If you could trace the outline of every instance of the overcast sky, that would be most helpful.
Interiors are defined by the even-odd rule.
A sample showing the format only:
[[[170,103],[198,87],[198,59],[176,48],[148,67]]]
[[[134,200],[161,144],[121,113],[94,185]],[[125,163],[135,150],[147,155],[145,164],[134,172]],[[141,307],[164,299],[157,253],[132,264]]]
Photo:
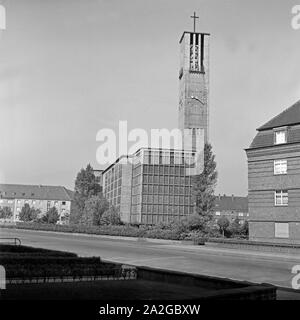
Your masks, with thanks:
[[[182,1],[166,0],[0,0],[7,10],[7,30],[0,35],[0,182],[11,183],[63,185],[72,189],[76,173],[89,162],[96,168],[97,132],[102,128],[116,128],[119,120],[127,120],[129,128],[173,128],[177,126],[179,50],[178,41],[183,31],[192,29],[191,15],[195,9],[200,17],[198,31],[211,32],[210,65],[210,136],[217,162],[219,174],[217,193],[247,195],[247,163],[244,149],[250,145],[258,127],[300,98],[300,32],[291,28],[291,9],[298,1],[280,0],[186,0]]]

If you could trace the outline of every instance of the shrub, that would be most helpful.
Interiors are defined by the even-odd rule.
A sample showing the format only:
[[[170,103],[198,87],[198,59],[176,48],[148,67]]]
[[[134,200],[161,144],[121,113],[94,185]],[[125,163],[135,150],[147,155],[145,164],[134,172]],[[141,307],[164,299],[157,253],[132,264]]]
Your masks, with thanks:
[[[228,219],[224,216],[222,216],[218,219],[217,223],[223,235],[223,237],[225,236],[225,232],[227,229],[230,223]]]
[[[36,220],[39,214],[40,214],[40,210],[32,207],[30,207],[28,203],[25,203],[21,210],[21,211],[19,214],[19,218],[21,221],[28,222]]]
[[[57,209],[55,207],[51,207],[44,216],[43,216],[38,220],[43,223],[55,224],[57,223],[59,219],[59,215]]]
[[[249,225],[248,221],[245,221],[242,225],[240,231],[240,237],[244,238],[248,238],[249,234]]]
[[[109,208],[109,202],[104,198],[102,194],[98,194],[89,198],[85,201],[84,210],[80,223],[83,224],[91,226],[94,225],[100,225],[101,223],[101,219],[103,215]]]
[[[6,206],[7,207],[0,208],[0,219],[8,219],[12,218],[13,213],[12,212],[11,208]]]
[[[107,210],[105,211],[101,217],[100,222],[101,225],[105,224],[108,225],[108,224],[115,225],[120,225],[122,224],[119,211],[116,207],[112,206]]]
[[[226,231],[228,236],[230,237],[241,238],[247,238],[248,236],[248,223],[246,220],[245,222],[241,224],[240,221],[240,219],[238,217],[232,221]]]
[[[198,214],[190,214],[186,219],[186,223],[188,230],[203,230],[207,224],[207,221],[203,219],[203,217]]]
[[[59,251],[40,248],[37,248],[20,245],[12,245],[0,244],[0,253],[4,255],[7,254],[18,254],[18,257],[20,254],[33,255],[40,255],[55,256],[74,257],[78,257],[75,253]]]
[[[99,258],[94,257],[92,258],[74,258],[34,257],[29,257],[25,258],[20,258],[10,259],[1,259],[6,269],[6,274],[8,278],[21,278],[46,277],[54,277],[52,276],[61,277],[65,276],[82,277],[80,276],[116,275],[120,273],[121,266],[110,263],[102,263]]]
[[[216,238],[221,236],[220,229],[215,226],[210,225],[206,225],[205,228],[201,228],[197,229],[198,225],[198,221],[197,217],[192,217],[191,220],[187,219],[173,221],[169,223],[161,223],[155,226],[143,225],[135,225],[125,224],[121,225],[105,224],[97,226],[82,225],[65,225],[33,223],[17,222],[15,226],[4,226],[7,228],[13,228],[37,230],[77,233],[83,233],[100,235],[123,236],[145,238],[151,238],[175,240],[184,240],[205,239],[209,237]],[[247,224],[241,228],[242,229],[240,237],[247,237],[243,235],[247,233]],[[224,233],[227,237],[228,235],[226,229]]]

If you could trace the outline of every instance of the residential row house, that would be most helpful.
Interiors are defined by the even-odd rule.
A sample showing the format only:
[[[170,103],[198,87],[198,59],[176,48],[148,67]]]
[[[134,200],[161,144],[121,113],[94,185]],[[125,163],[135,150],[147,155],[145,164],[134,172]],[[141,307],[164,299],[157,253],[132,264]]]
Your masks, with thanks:
[[[55,207],[57,209],[59,216],[58,224],[68,224],[71,210],[71,205],[73,198],[73,192],[62,186],[27,185],[13,184],[0,184],[0,208],[9,207],[12,212],[12,217],[6,221],[0,221],[3,222],[16,222],[20,220],[19,215],[24,205],[27,204],[31,207],[40,210],[40,216],[44,215],[51,207]]]
[[[238,219],[240,224],[244,224],[249,219],[248,204],[248,197],[236,196],[232,195],[228,196],[224,194],[223,196],[219,194],[216,198],[215,201],[214,214],[214,218],[216,223],[221,216],[225,216],[229,221],[229,222],[233,222],[234,220]]]

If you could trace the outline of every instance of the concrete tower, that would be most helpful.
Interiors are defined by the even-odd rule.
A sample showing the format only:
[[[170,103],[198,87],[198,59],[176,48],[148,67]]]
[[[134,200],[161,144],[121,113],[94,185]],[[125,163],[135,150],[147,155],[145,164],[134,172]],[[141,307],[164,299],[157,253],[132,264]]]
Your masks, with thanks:
[[[209,141],[209,102],[208,98],[209,94],[209,34],[195,32],[195,22],[196,16],[194,12],[194,32],[184,32],[179,42],[180,44],[180,60],[179,83],[179,129],[184,130],[185,136],[188,135],[193,137],[188,144],[184,138],[184,148],[196,150],[196,136],[200,134],[204,134],[204,143]]]

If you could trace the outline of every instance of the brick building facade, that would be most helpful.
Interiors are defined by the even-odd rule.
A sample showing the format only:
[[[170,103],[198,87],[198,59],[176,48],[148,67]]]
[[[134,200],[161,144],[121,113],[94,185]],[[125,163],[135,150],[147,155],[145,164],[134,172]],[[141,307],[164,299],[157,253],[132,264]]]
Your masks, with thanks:
[[[249,211],[250,215],[249,226],[249,232],[250,240],[256,240],[272,242],[295,243],[300,244],[300,101],[287,109],[258,129],[258,132],[250,146],[246,151],[248,159],[248,167]]]

